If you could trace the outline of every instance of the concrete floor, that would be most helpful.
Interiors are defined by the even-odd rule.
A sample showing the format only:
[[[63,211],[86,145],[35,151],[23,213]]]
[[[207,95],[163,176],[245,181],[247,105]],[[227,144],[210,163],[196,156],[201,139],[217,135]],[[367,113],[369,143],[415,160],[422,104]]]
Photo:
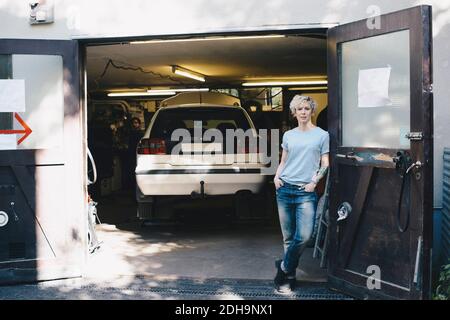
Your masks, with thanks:
[[[226,216],[227,207],[222,210],[197,207],[181,210],[184,219],[172,225],[160,225],[144,226],[135,217],[136,209],[132,195],[118,194],[98,199],[98,215],[103,224],[97,225],[98,238],[102,241],[100,249],[90,256],[85,273],[86,278],[113,278],[123,276],[144,276],[209,278],[249,279],[272,280],[275,273],[274,260],[282,256],[282,243],[281,232],[276,219],[248,219],[232,224]],[[319,267],[319,259],[312,259],[312,248],[308,248],[301,258],[297,276],[300,281],[322,282],[326,281],[326,270]],[[254,212],[253,217],[258,216]]]
[[[196,204],[179,212],[183,218],[172,225],[162,225],[144,226],[135,217],[136,207],[133,197],[128,194],[117,194],[109,197],[98,199],[98,215],[103,224],[97,225],[97,235],[101,242],[100,248],[89,256],[82,278],[47,281],[34,284],[26,284],[0,287],[0,300],[57,300],[61,299],[80,300],[227,300],[296,300],[325,299],[344,300],[350,297],[328,290],[326,283],[326,270],[319,268],[319,260],[312,258],[312,248],[308,248],[302,256],[297,274],[298,278],[298,288],[293,292],[276,291],[273,286],[273,278],[275,273],[274,260],[282,256],[281,232],[275,216],[264,219],[255,219],[259,214],[257,205],[251,205],[252,210],[247,219],[233,224],[226,215],[229,210],[228,206],[203,206]],[[161,207],[157,210],[169,209]]]

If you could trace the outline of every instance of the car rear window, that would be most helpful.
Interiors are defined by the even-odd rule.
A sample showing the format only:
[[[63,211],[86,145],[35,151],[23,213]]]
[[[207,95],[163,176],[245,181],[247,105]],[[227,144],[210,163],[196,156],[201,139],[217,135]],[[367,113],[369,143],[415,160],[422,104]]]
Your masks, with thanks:
[[[170,139],[173,131],[180,128],[188,129],[191,133],[192,136],[194,132],[194,121],[201,121],[203,132],[209,129],[217,129],[225,133],[227,129],[242,129],[245,131],[251,128],[250,124],[243,111],[235,108],[225,108],[207,107],[203,108],[198,107],[194,108],[182,108],[161,110],[156,118],[152,129],[150,133],[150,138],[157,138]]]

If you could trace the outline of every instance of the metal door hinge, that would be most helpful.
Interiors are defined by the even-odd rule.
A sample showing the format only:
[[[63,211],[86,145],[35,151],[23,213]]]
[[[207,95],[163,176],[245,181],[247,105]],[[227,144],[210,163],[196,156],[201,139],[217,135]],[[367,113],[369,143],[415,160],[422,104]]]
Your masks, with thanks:
[[[424,87],[423,90],[424,93],[433,93],[433,84],[431,84],[427,87]]]
[[[405,137],[406,138],[413,141],[419,141],[423,140],[423,133],[421,132],[410,132],[406,134]]]

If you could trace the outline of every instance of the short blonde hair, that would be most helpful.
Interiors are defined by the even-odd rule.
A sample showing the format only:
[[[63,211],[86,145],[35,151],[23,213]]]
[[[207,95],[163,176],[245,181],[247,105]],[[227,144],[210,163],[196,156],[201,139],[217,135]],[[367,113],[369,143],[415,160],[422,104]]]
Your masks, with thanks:
[[[314,113],[317,107],[317,103],[314,100],[314,99],[309,96],[299,95],[295,95],[290,103],[290,105],[289,106],[292,114],[295,114],[296,108],[298,106],[306,102],[309,104],[312,110]]]

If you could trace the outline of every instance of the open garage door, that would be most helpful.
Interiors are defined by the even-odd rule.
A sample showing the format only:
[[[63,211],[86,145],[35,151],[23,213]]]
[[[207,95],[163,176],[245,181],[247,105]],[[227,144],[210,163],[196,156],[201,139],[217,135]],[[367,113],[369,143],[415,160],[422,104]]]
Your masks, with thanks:
[[[331,231],[329,281],[331,287],[361,298],[382,298],[421,299],[429,297],[430,285],[430,256],[432,244],[433,154],[432,122],[431,19],[431,6],[420,6],[370,19],[347,24],[330,29],[328,35],[329,127],[332,138],[330,212]]]
[[[0,40],[0,283],[11,283],[81,276],[81,265],[84,260],[85,234],[83,175],[84,152],[82,146],[82,125],[79,98],[80,83],[78,57],[78,45],[76,41],[36,40]]]

